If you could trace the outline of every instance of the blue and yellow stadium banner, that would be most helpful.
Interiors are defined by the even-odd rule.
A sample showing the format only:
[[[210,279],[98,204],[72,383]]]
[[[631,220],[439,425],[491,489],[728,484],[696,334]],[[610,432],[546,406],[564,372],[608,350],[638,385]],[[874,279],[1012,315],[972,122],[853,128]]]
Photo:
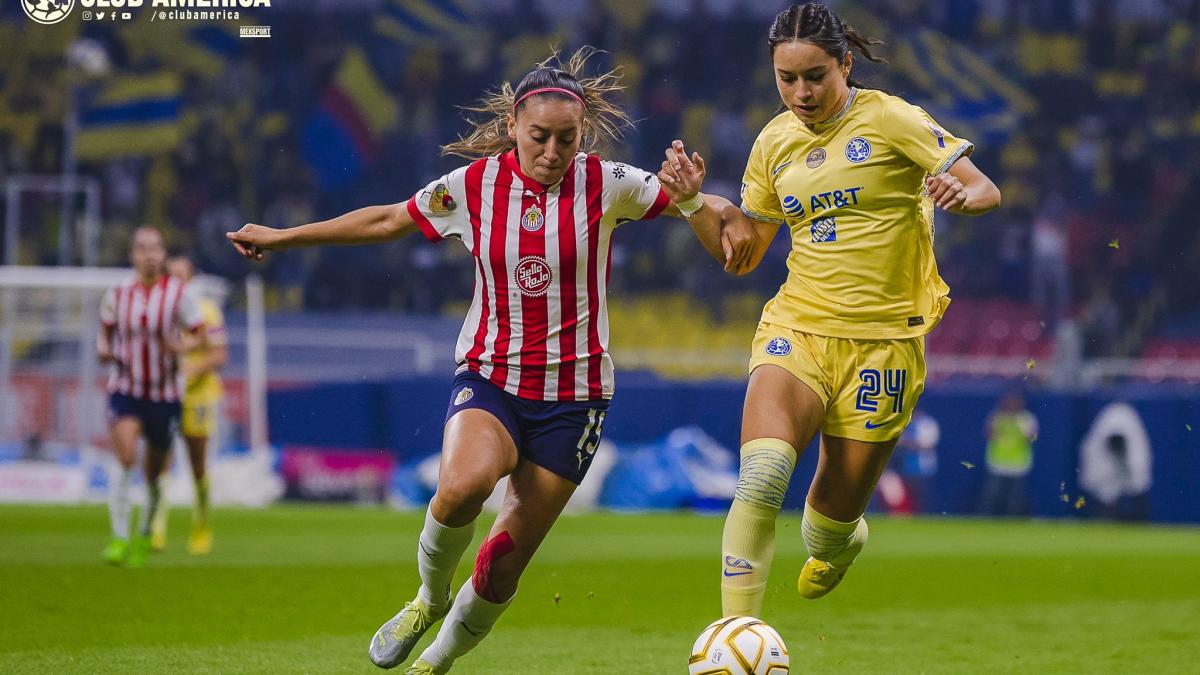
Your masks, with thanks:
[[[179,75],[163,71],[151,74],[117,76],[103,83],[91,102],[82,109],[80,116],[80,130],[76,143],[77,156],[83,160],[97,160],[124,156],[153,154],[174,149],[181,138],[180,117],[182,105],[182,83]]]

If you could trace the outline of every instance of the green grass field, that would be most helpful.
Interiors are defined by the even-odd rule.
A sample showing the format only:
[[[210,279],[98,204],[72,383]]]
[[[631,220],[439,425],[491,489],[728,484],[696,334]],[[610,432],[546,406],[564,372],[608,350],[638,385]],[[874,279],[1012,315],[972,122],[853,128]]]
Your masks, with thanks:
[[[103,567],[98,554],[106,540],[107,516],[102,507],[0,507],[0,672],[376,672],[365,653],[373,631],[415,593],[417,579],[413,550],[422,514],[338,507],[288,507],[217,511],[215,550],[208,558],[189,557],[183,550],[188,513],[173,513],[171,547],[140,570]],[[841,587],[823,601],[803,601],[794,591],[794,577],[804,559],[797,516],[780,519],[778,552],[764,618],[781,632],[790,649],[793,672],[850,673],[961,673],[965,672],[1110,673],[1200,672],[1200,529],[1126,526],[873,518],[870,546]],[[482,646],[458,662],[455,674],[535,673],[684,674],[690,642],[720,612],[716,557],[723,520],[699,515],[596,515],[564,517],[525,577],[516,602]]]

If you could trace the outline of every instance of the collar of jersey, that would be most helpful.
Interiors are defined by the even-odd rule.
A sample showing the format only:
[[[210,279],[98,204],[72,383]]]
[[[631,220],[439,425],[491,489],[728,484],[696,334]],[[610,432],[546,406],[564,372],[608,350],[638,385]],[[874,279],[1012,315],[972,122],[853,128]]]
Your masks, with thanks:
[[[859,89],[855,87],[851,87],[848,95],[847,100],[843,106],[834,116],[827,120],[813,125],[806,125],[815,133],[821,133],[833,127],[845,117],[848,113],[856,99]]]
[[[556,183],[549,185],[543,184],[525,175],[521,170],[516,148],[500,155],[500,162],[516,175],[522,182],[524,187],[538,194],[555,190],[562,182],[561,178]]]

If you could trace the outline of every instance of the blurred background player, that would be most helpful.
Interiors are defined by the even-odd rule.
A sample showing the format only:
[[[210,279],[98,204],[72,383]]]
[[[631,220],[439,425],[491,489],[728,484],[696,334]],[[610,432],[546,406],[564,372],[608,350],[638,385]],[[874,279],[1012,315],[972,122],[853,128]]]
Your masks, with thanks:
[[[180,391],[178,355],[183,334],[201,343],[205,340],[204,324],[198,304],[184,282],[165,274],[164,262],[166,255],[161,233],[144,225],[133,232],[130,259],[135,271],[127,281],[107,291],[102,302],[97,350],[100,361],[112,364],[108,382],[109,402],[108,411],[110,436],[119,465],[108,486],[112,538],[101,554],[106,563],[142,566],[149,551],[149,528],[161,496],[158,479],[171,447],[171,441],[180,417]],[[147,503],[140,516],[137,536],[130,538],[131,479],[140,437],[146,440],[144,463]]]
[[[262,259],[263,250],[327,244],[357,244],[390,241],[420,230],[429,240],[457,239],[473,253],[477,271],[474,299],[455,348],[458,366],[446,418],[439,479],[418,544],[418,562],[422,584],[415,598],[380,628],[371,642],[370,657],[377,666],[390,669],[404,661],[417,641],[434,623],[445,618],[435,640],[405,672],[416,675],[448,672],[453,662],[481,642],[513,599],[521,575],[591,465],[614,389],[613,365],[607,349],[607,273],[612,234],[620,223],[678,214],[653,174],[580,151],[614,138],[629,119],[605,97],[621,87],[614,72],[580,79],[591,50],[581,49],[560,69],[541,64],[514,87],[507,83],[475,110],[489,116],[467,137],[442,149],[475,161],[436,180],[404,203],[364,208],[331,220],[280,230],[250,224],[228,237],[243,256]],[[472,578],[452,597],[450,583],[485,501],[505,475],[510,481],[502,508],[479,552]],[[693,228],[708,252],[732,270],[734,248],[717,221]],[[750,241],[751,229],[743,228],[743,241]]]
[[[206,341],[202,342],[188,335],[183,336],[182,374],[185,383],[180,430],[186,445],[194,482],[195,496],[191,529],[186,550],[192,554],[206,554],[212,550],[212,533],[209,517],[210,482],[206,469],[206,454],[209,439],[214,435],[223,388],[219,373],[228,360],[228,354],[224,316],[218,304],[200,293],[195,294],[205,326]],[[150,546],[155,550],[163,550],[166,544],[169,503],[162,503],[154,516]],[[167,273],[186,284],[195,277],[195,267],[188,256],[176,255],[167,260]],[[168,473],[165,469],[160,478],[160,485],[166,478]]]
[[[868,540],[864,510],[925,385],[924,335],[940,321],[949,301],[947,286],[938,274],[933,249],[933,208],[974,216],[999,206],[1000,190],[967,158],[974,146],[944,130],[916,105],[863,86],[850,77],[854,49],[871,61],[881,61],[868,47],[881,42],[860,35],[820,3],[791,6],[776,16],[768,35],[778,91],[786,108],[763,129],[751,150],[743,181],[741,209],[725,201],[718,209],[702,208],[690,221],[752,223],[760,237],[750,265],[756,266],[781,225],[789,225],[792,245],[786,281],[765,308],[752,347],[749,382],[743,413],[741,460],[737,491],[724,528],[721,584],[724,615],[759,616],[774,550],[774,526],[800,451],[821,431],[820,457],[804,508],[802,534],[810,555],[799,575],[798,588],[803,598],[818,599],[835,588]],[[659,174],[672,199],[686,198],[704,175],[698,154],[689,159],[677,140]]]

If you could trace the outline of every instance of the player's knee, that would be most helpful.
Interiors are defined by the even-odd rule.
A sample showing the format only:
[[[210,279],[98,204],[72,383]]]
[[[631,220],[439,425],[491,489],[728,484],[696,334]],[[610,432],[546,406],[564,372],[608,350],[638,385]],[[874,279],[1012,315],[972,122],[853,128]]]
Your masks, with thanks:
[[[748,442],[742,446],[738,481],[734,499],[757,506],[779,510],[782,506],[795,465],[797,455],[793,447],[783,440],[771,438],[760,438]]]
[[[501,560],[510,560],[516,546],[507,531],[503,531],[492,537],[485,540],[479,549],[472,578],[473,587],[477,595],[487,601],[498,604],[507,601],[515,591],[516,581],[516,574],[506,571]]]
[[[483,504],[493,492],[496,484],[471,476],[445,476],[439,480],[432,506],[435,518],[440,522],[452,527],[463,525],[473,520],[481,512]]]

